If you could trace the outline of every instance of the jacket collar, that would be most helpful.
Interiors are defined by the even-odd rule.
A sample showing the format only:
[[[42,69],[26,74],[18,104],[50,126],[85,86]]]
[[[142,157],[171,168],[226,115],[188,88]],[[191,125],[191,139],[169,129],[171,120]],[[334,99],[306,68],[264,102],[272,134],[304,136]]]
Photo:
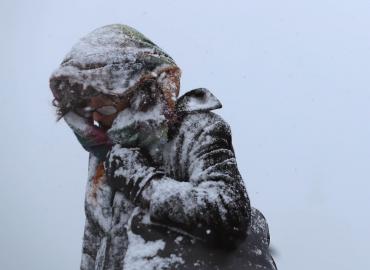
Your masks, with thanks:
[[[201,112],[208,111],[221,108],[222,106],[221,102],[208,90],[204,88],[197,88],[186,93],[179,98],[178,99],[176,105],[176,111],[179,113],[184,114],[196,112]]]

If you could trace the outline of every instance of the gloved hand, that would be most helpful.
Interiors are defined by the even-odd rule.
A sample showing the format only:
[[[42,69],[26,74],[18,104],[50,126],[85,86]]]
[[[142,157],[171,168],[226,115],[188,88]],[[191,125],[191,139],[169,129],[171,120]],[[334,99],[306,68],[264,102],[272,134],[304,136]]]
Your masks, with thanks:
[[[108,183],[113,187],[121,191],[135,204],[145,207],[147,203],[146,198],[143,198],[143,193],[145,189],[149,187],[150,181],[162,177],[164,173],[154,168],[149,166],[148,162],[140,152],[140,149],[136,148],[125,148],[120,145],[115,145],[108,154],[104,164],[106,174]]]
[[[64,119],[68,125],[73,131],[79,141],[83,147],[86,151],[90,152],[101,160],[104,160],[106,156],[112,145],[112,143],[105,131],[93,125],[92,120],[91,122],[87,119],[80,116],[72,111],[69,111],[64,117]]]
[[[129,108],[119,113],[108,132],[107,132],[110,139],[114,142],[124,147],[129,148],[137,147],[145,151],[151,156],[152,160],[156,160],[160,155],[162,146],[167,142],[168,130],[168,126],[167,121],[161,112],[162,108],[159,106],[153,106],[148,111],[142,112]]]

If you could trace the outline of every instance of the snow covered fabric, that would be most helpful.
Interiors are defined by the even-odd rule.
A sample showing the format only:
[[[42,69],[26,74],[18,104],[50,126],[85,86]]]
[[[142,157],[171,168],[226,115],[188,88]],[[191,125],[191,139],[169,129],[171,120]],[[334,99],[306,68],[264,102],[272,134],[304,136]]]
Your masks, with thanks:
[[[105,161],[105,170],[108,183],[117,190],[124,193],[127,198],[135,204],[141,203],[143,205],[143,200],[141,197],[142,193],[149,183],[154,178],[159,178],[163,177],[164,173],[155,169],[156,168],[150,166],[149,162],[147,162],[140,152],[140,149],[130,148],[132,149],[124,148],[117,144],[113,147]]]
[[[160,166],[155,166],[137,149],[128,149],[116,144],[109,153],[105,162],[109,179],[103,179],[97,187],[93,180],[94,172],[99,162],[97,157],[90,155],[90,176],[86,196],[86,213],[87,217],[84,241],[84,254],[82,260],[82,269],[91,269],[88,265],[102,265],[100,269],[121,269],[127,261],[133,256],[138,260],[135,265],[140,265],[140,260],[147,263],[148,257],[140,258],[135,254],[133,246],[144,243],[143,236],[149,232],[138,229],[132,230],[130,221],[137,215],[146,215],[146,223],[169,228],[180,236],[213,246],[225,247],[234,247],[246,237],[251,216],[248,198],[242,180],[238,171],[234,153],[232,148],[230,128],[218,115],[204,110],[208,102],[204,101],[204,105],[202,111],[186,111],[177,127],[171,130],[170,139],[163,147]],[[166,250],[167,241],[155,242],[159,247],[153,258],[158,255],[157,259],[151,262],[154,265],[160,264],[163,269],[171,269],[176,265],[187,264],[179,254],[175,256],[159,256],[161,250]],[[190,93],[186,95],[201,98],[208,95]],[[127,262],[125,269],[135,269],[128,266]],[[211,101],[209,109],[215,104]],[[126,258],[126,251],[130,256]]]
[[[89,261],[99,262],[104,261],[104,269],[121,269],[113,267],[117,252],[124,254],[126,250],[125,245],[130,251],[130,245],[137,244],[128,242],[130,237],[137,240],[140,233],[134,233],[129,226],[124,226],[127,231],[117,238],[115,232],[122,233],[122,215],[128,224],[128,220],[133,218],[133,210],[136,206],[140,206],[140,213],[147,212],[149,216],[148,221],[177,230],[180,235],[190,235],[194,238],[209,245],[227,248],[235,246],[246,237],[251,215],[248,198],[236,164],[235,156],[232,148],[230,130],[227,124],[218,116],[210,112],[196,112],[185,115],[177,129],[172,131],[171,138],[163,148],[161,166],[151,166],[149,161],[135,149],[122,148],[116,144],[108,155],[106,160],[109,178],[101,182],[97,190],[91,178],[86,196],[87,224],[84,242],[86,247],[98,246],[106,252],[96,251],[84,255],[83,266]],[[109,250],[104,243],[110,239],[119,239],[128,243],[118,245],[119,251],[115,248],[115,243],[109,242]],[[90,160],[91,164],[90,169],[94,171],[97,163],[96,158],[91,155]],[[112,220],[110,229],[106,228],[105,220]],[[91,232],[95,232],[94,240],[99,242],[91,242]],[[116,196],[120,197],[119,201],[122,205],[117,204]],[[181,257],[177,256],[174,260],[178,263]],[[110,213],[109,217],[103,213]],[[167,261],[170,268],[172,264]],[[113,206],[109,206],[113,200]],[[119,220],[116,224],[113,220]]]
[[[160,89],[165,99],[167,106],[175,106],[175,102],[179,89],[179,79],[181,71],[170,56],[146,37],[134,29],[126,25],[114,24],[96,29],[79,41],[66,56],[57,70],[53,72],[50,78],[50,87],[56,100],[60,107],[67,111],[64,115],[64,119],[74,132],[79,141],[87,151],[96,153],[102,160],[109,149],[105,145],[111,146],[110,140],[105,133],[95,127],[90,119],[85,119],[72,111],[76,108],[83,106],[91,97],[100,94],[107,94],[118,97],[127,97],[130,93],[139,91],[145,83],[154,81],[153,86]],[[114,139],[114,133],[110,136]]]
[[[143,79],[157,78],[163,70],[177,67],[172,58],[152,42],[134,29],[128,26],[116,24],[117,25],[109,25],[95,30],[80,40],[67,55],[63,61],[60,68],[55,71],[52,75],[51,84],[52,88],[58,91],[58,83],[66,78],[70,85],[79,84],[82,82],[82,91],[90,87],[106,94],[122,95],[139,81]]]
[[[235,156],[232,148],[230,130],[227,124],[218,115],[208,112],[196,112],[184,116],[180,126],[169,135],[173,138],[164,147],[161,153],[162,165],[154,167],[150,165],[138,151],[114,146],[106,161],[110,180],[135,203],[137,197],[145,187],[150,190],[149,202],[141,202],[150,206],[151,219],[183,230],[209,242],[221,246],[232,246],[245,239],[250,217],[250,211],[248,198],[236,164]],[[146,183],[151,180],[151,184]]]
[[[171,57],[146,37],[134,29],[125,25],[115,24],[102,27],[95,30],[80,40],[65,57],[60,66],[50,77],[50,87],[54,95],[60,106],[67,110],[72,110],[83,101],[101,93],[116,96],[126,96],[137,88],[142,82],[155,81],[162,90],[168,103],[173,104],[178,94],[179,86],[179,82],[171,79],[180,77],[181,72]]]
[[[177,233],[170,228],[147,222],[148,218],[148,214],[137,215],[131,220],[129,238],[131,241],[129,250],[141,249],[142,251],[125,254],[128,258],[124,261],[132,265],[127,269],[168,269],[191,270],[272,270],[276,270],[276,265],[268,250],[270,239],[268,226],[264,217],[257,209],[252,208],[251,215],[251,224],[248,229],[247,236],[247,240],[238,245],[235,250],[227,251],[210,247],[206,247],[201,241],[195,240],[191,237]],[[151,256],[148,256],[149,250],[144,248],[143,243],[147,244],[152,248],[156,246],[157,250],[154,262]],[[164,267],[156,267],[160,262]],[[138,239],[130,239],[131,235]]]

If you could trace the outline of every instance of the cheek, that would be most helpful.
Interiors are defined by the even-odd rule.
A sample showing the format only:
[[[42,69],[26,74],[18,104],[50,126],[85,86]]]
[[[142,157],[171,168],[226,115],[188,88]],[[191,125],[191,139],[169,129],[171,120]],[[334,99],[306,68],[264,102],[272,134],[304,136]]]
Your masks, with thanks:
[[[94,112],[93,111],[92,118],[94,121],[100,121],[101,117],[98,113]]]
[[[97,121],[98,122],[103,123],[105,125],[111,125],[116,116],[116,113],[115,115],[107,116],[101,115],[97,113],[94,113],[93,116],[93,120]]]
[[[112,124],[117,115],[117,112],[116,114],[108,116],[105,116],[105,117],[104,121],[110,124]]]

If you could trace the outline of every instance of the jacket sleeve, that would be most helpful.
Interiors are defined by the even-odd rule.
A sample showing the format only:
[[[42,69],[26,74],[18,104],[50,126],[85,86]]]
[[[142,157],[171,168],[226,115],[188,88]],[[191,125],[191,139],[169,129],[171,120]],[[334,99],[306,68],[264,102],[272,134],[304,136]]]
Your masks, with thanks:
[[[200,122],[205,124],[199,124],[192,126],[193,130],[188,137],[178,144],[178,155],[187,157],[181,161],[189,178],[184,181],[179,181],[166,177],[151,182],[150,214],[152,219],[169,224],[182,229],[205,240],[209,244],[227,248],[233,247],[239,242],[245,239],[250,220],[250,204],[247,193],[238,169],[232,145],[230,129],[226,122],[216,115],[207,113],[199,115],[204,118]]]
[[[203,121],[189,121],[197,125],[189,127],[185,125],[174,146],[170,153],[176,155],[170,158],[176,163],[171,166],[188,179],[178,179],[172,178],[150,165],[142,155],[134,149],[128,149],[115,146],[108,156],[107,164],[108,179],[115,188],[121,189],[137,205],[149,208],[151,220],[166,225],[183,230],[207,242],[208,244],[226,248],[235,246],[238,242],[245,239],[250,220],[250,203],[241,177],[238,170],[231,141],[230,129],[226,123],[217,115],[206,113],[197,116],[203,117]]]

